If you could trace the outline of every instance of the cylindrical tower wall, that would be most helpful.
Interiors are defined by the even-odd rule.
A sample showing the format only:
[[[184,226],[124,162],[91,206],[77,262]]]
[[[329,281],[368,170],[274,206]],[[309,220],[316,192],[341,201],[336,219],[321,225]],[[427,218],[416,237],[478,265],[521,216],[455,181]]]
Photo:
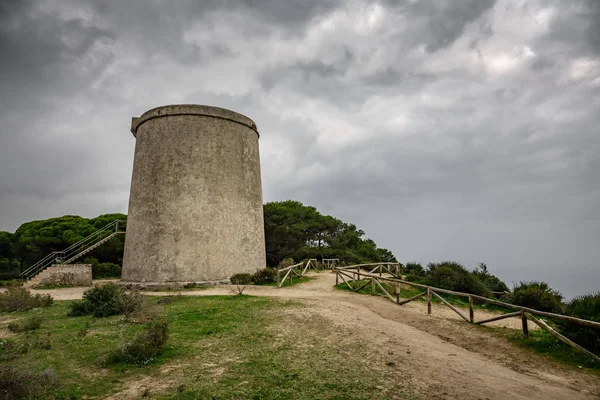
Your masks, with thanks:
[[[153,109],[132,120],[132,131],[136,141],[123,264],[122,279],[123,283],[162,284],[193,282],[211,282],[225,280],[235,273],[252,272],[265,266],[264,224],[258,140],[258,132],[253,121],[237,113],[220,108],[194,105],[172,105]]]

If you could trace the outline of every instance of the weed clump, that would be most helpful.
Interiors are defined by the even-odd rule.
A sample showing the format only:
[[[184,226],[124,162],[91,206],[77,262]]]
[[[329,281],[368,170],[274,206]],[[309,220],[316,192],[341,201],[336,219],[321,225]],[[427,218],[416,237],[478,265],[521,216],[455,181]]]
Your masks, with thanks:
[[[105,360],[105,364],[111,364],[119,362],[126,362],[140,364],[146,364],[152,361],[162,350],[167,342],[168,332],[168,323],[166,319],[160,318],[149,321],[144,327],[144,330],[136,335],[132,340],[128,342],[124,341],[121,345],[108,354]]]
[[[0,366],[0,375],[3,379],[0,379],[0,398],[7,399],[38,398],[46,398],[50,391],[56,389],[59,385],[57,374],[53,368],[48,368],[41,370],[34,370],[27,366],[14,361]]]
[[[6,292],[0,294],[0,311],[6,312],[25,311],[40,307],[47,307],[51,306],[53,302],[53,298],[48,295],[43,295],[37,294],[33,295],[25,288],[17,286],[9,286]]]
[[[36,330],[41,327],[42,317],[40,316],[33,316],[28,318],[21,322],[13,322],[8,325],[8,329],[13,332],[24,332]]]
[[[252,275],[248,273],[237,273],[239,274],[235,274],[230,277],[231,284],[238,285],[246,285],[252,283]]]
[[[20,341],[16,341],[12,339],[2,339],[0,342],[0,360],[10,360],[28,352],[29,348],[28,344]]]
[[[252,282],[256,285],[263,285],[271,283],[275,281],[275,278],[276,274],[274,270],[270,268],[263,268],[265,269],[260,269],[255,272],[252,276]]]

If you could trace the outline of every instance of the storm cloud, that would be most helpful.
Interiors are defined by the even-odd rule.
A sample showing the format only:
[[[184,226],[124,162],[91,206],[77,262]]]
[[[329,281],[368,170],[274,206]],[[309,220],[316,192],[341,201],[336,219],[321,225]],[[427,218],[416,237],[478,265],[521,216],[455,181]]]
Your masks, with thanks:
[[[259,127],[264,201],[297,199],[362,228],[378,245],[391,249],[401,262],[455,260],[471,268],[482,262],[508,283],[532,279],[545,280],[568,296],[600,288],[600,4],[592,0],[435,1],[401,0],[367,1],[118,1],[0,1],[0,229],[14,231],[22,222],[70,214],[92,217],[106,212],[126,212],[135,140],[129,132],[130,119],[155,106],[176,103],[199,103],[229,108],[251,117]]]

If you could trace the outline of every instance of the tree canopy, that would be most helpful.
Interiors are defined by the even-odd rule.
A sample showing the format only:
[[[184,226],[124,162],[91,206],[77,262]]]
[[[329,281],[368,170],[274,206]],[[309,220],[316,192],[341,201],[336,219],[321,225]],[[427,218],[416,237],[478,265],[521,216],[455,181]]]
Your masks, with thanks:
[[[352,224],[343,222],[333,217],[319,213],[315,207],[304,205],[298,201],[289,200],[277,202],[271,202],[264,205],[265,234],[267,258],[267,265],[274,266],[287,257],[299,260],[310,258],[338,258],[343,261],[354,263],[370,261],[381,261],[396,262],[395,257],[389,250],[377,247],[374,241],[364,237],[365,233]]]
[[[126,215],[120,214],[106,214],[90,219],[71,215],[43,220],[32,221],[25,223],[18,228],[14,234],[6,232],[0,232],[0,272],[13,275],[33,264],[51,252],[63,250],[113,221],[117,219],[126,219]],[[124,245],[124,237],[120,235],[113,238],[106,243],[90,252],[87,256],[99,258],[106,262],[121,263]]]

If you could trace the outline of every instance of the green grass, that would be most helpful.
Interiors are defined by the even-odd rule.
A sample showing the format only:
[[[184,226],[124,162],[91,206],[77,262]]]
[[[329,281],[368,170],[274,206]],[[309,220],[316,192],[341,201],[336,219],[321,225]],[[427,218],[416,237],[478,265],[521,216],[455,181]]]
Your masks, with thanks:
[[[534,351],[547,357],[566,365],[579,368],[588,368],[591,373],[600,376],[600,363],[595,362],[592,358],[579,351],[574,349],[565,343],[557,339],[545,330],[530,330],[528,339],[524,338],[521,331],[510,329],[485,326],[481,328],[487,329],[499,335],[520,346]]]
[[[39,285],[31,288],[31,289],[36,290],[46,290],[57,289],[66,288],[75,287],[75,285],[70,285],[52,284],[49,284],[45,285]]]
[[[290,278],[288,277],[283,284],[282,287],[287,287],[296,285],[302,283],[308,282],[312,280],[313,280],[313,278],[306,276],[302,276],[300,277],[294,276],[292,280],[290,282]],[[277,286],[277,282],[273,282],[262,286]]]
[[[15,335],[10,340],[31,344],[38,338],[49,337],[53,347],[47,350],[33,347],[14,361],[3,361],[0,349],[0,363],[15,362],[33,369],[53,367],[60,378],[62,387],[51,394],[57,399],[77,399],[103,397],[111,393],[124,398],[140,394],[121,394],[120,390],[137,385],[148,389],[151,398],[203,399],[207,398],[230,399],[338,399],[342,398],[365,399],[389,397],[383,388],[396,383],[391,374],[393,370],[382,361],[379,370],[363,362],[370,357],[364,345],[355,339],[341,345],[329,340],[337,332],[327,324],[315,325],[318,318],[293,319],[294,310],[300,304],[277,299],[235,295],[231,296],[205,296],[201,297],[173,296],[172,301],[161,306],[169,321],[169,338],[165,350],[149,364],[143,366],[123,363],[103,367],[100,361],[103,356],[120,343],[120,337],[131,338],[143,328],[140,324],[122,324],[120,316],[96,319],[89,317],[66,317],[70,302],[57,301],[49,308],[8,314],[0,312],[0,328],[4,329],[15,316],[19,322],[33,315],[42,315],[42,327],[33,333]],[[79,334],[89,325],[85,337]]]

